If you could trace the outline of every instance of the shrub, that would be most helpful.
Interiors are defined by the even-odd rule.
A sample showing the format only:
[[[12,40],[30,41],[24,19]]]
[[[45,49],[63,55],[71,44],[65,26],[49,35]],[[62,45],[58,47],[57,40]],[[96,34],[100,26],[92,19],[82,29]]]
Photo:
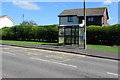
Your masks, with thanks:
[[[40,41],[49,41],[47,42],[57,41],[58,37],[58,29],[57,25],[53,25],[39,26],[24,25],[16,25],[18,26],[8,27],[2,28],[0,31],[3,33],[1,34],[3,39],[14,40],[32,40],[37,41],[35,40]]]
[[[0,35],[2,35],[2,40],[3,39],[16,40],[28,40],[41,41],[45,41],[49,42],[58,41],[58,25],[51,25],[39,26],[23,25],[19,25],[11,27],[6,27],[1,29],[0,32],[2,32],[2,34],[1,33]],[[117,25],[113,25],[106,27],[96,26],[92,25],[87,27],[87,43],[92,44],[98,44],[113,45],[120,45],[120,24],[115,24]]]
[[[100,32],[101,34],[101,27],[100,26],[96,26],[92,25],[92,26],[87,27],[87,42],[92,44],[96,43],[95,44],[99,42],[101,36]]]
[[[9,27],[5,27],[0,30],[1,31],[1,35],[2,39],[6,39],[7,33],[7,29],[8,31]]]
[[[115,24],[117,25],[112,25],[107,27],[93,26],[89,26],[87,29],[87,43],[94,44],[99,44],[114,45],[119,45],[120,43],[120,24]]]

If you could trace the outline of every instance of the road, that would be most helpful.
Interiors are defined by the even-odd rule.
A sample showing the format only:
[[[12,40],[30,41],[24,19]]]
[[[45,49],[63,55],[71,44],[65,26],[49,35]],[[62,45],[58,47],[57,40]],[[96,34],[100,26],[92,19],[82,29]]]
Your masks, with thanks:
[[[0,51],[1,49],[2,51],[2,77],[5,78],[118,78],[118,61],[106,59],[91,57],[86,56],[82,55],[73,54],[61,52],[45,50],[29,48],[16,47],[14,46],[1,45]]]

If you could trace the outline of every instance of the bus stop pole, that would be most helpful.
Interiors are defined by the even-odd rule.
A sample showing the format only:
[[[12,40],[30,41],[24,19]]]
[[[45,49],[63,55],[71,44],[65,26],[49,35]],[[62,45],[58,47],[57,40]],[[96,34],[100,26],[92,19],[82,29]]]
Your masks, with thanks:
[[[84,0],[84,38],[85,36],[84,41],[84,49],[87,49],[86,40],[86,0]]]

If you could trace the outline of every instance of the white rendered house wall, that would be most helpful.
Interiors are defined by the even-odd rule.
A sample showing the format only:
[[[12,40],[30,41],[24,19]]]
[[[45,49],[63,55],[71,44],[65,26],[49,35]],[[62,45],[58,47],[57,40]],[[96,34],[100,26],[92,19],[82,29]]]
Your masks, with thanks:
[[[13,26],[13,21],[6,17],[2,17],[4,18],[0,18],[0,28],[6,27],[10,27]]]

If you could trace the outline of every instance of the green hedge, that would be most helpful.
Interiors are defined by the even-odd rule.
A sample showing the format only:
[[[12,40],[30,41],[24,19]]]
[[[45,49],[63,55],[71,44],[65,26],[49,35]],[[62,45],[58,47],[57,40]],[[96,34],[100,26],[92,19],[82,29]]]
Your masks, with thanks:
[[[2,39],[7,40],[28,40],[41,41],[45,41],[50,42],[57,41],[58,37],[58,25],[53,25],[41,26],[37,26],[23,25],[19,25],[11,27],[6,27],[1,29],[2,35]]]
[[[10,28],[6,27],[1,29],[0,32],[2,32],[2,34],[0,34],[2,37],[2,39],[9,40],[28,40],[41,41],[45,41],[49,42],[58,41],[58,25],[51,25],[41,26],[37,26],[21,25],[16,25],[18,26],[8,27]],[[89,26],[87,28],[87,43],[90,44],[100,44],[115,45],[120,45],[120,24],[115,24],[117,25],[106,26],[108,27],[94,26],[95,25]]]
[[[87,43],[92,44],[99,44],[114,45],[120,45],[120,24],[115,24],[117,25],[106,26],[108,27],[95,26],[91,26],[87,27]]]

